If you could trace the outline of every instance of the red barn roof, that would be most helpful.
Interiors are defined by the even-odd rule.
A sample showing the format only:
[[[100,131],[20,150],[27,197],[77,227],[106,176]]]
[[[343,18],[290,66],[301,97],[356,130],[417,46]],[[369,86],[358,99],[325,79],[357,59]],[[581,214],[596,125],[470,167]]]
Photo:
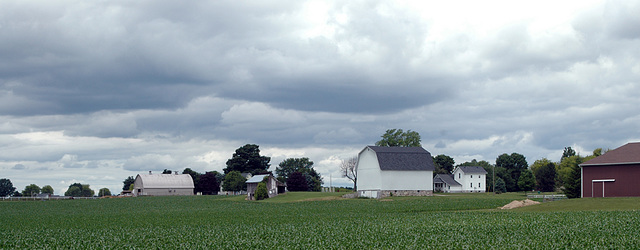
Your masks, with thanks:
[[[580,166],[603,165],[629,164],[640,164],[640,142],[635,142],[633,143],[629,143],[618,148],[610,151],[602,155],[592,159],[580,165]]]

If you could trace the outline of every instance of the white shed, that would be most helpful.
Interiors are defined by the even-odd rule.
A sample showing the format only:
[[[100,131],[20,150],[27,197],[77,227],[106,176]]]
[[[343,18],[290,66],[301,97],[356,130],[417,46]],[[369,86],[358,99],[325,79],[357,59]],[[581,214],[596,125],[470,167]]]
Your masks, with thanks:
[[[477,166],[462,166],[456,167],[453,171],[453,176],[455,180],[462,185],[462,192],[486,192],[486,176],[487,172],[484,168]]]
[[[187,174],[152,174],[150,170],[149,174],[138,174],[135,179],[134,183],[134,187],[132,191],[132,196],[159,196],[182,195],[194,195],[194,185],[192,177]]]
[[[356,163],[358,195],[362,197],[381,198],[392,196],[429,196],[433,194],[433,172],[435,168],[431,154],[426,150],[421,147],[391,147],[367,146],[358,154],[358,162]]]

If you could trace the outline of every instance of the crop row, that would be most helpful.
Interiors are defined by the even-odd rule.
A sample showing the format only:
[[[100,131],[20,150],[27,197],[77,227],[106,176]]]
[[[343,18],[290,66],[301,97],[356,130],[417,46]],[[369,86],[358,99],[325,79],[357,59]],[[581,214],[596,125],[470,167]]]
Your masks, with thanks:
[[[235,202],[219,198],[163,198],[157,198],[87,201],[68,201],[16,203],[1,203],[0,248],[182,248],[221,248],[228,249],[251,248],[306,248],[319,249],[370,248],[421,248],[428,247],[463,248],[636,248],[640,243],[636,234],[640,224],[640,211],[586,211],[537,213],[533,212],[510,212],[491,210],[473,211],[477,209],[494,208],[507,202],[493,199],[450,199],[424,198],[402,199],[386,202],[371,200],[348,200],[313,202],[277,203]]]

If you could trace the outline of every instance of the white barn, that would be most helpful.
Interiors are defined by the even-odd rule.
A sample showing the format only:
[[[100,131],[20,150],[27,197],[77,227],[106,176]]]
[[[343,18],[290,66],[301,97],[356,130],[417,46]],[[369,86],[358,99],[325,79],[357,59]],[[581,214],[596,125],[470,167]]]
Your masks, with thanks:
[[[455,181],[459,183],[462,187],[462,192],[486,192],[486,176],[487,172],[484,168],[477,166],[460,166],[453,169],[453,177]]]
[[[389,147],[367,146],[358,154],[358,162],[356,163],[358,195],[362,197],[381,198],[392,196],[429,196],[433,194],[433,172],[435,168],[431,154],[426,150],[421,147]]]
[[[194,185],[192,177],[187,174],[152,174],[150,170],[149,174],[138,174],[135,179],[134,183],[134,187],[132,191],[132,196],[159,196],[182,195],[194,195]]]

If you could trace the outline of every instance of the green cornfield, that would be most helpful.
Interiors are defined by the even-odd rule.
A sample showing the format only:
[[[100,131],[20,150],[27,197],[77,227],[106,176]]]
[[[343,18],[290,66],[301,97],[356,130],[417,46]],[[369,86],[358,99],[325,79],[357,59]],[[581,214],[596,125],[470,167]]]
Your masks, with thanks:
[[[84,249],[104,248],[181,249],[243,249],[250,248],[271,249],[276,248],[299,249],[419,249],[440,247],[449,249],[490,248],[528,248],[545,249],[568,248],[592,249],[597,248],[626,249],[639,247],[640,206],[613,210],[547,209],[543,206],[536,210],[500,210],[495,208],[511,202],[512,196],[464,195],[444,197],[396,197],[384,200],[364,199],[338,199],[307,201],[290,201],[285,198],[280,202],[275,198],[259,202],[245,201],[240,197],[208,196],[173,197],[148,197],[113,199],[44,201],[0,201],[0,249],[13,249],[79,248]],[[571,207],[572,201],[556,201],[555,203]],[[607,198],[588,202],[608,202]],[[635,199],[630,204],[640,203],[640,199]]]

